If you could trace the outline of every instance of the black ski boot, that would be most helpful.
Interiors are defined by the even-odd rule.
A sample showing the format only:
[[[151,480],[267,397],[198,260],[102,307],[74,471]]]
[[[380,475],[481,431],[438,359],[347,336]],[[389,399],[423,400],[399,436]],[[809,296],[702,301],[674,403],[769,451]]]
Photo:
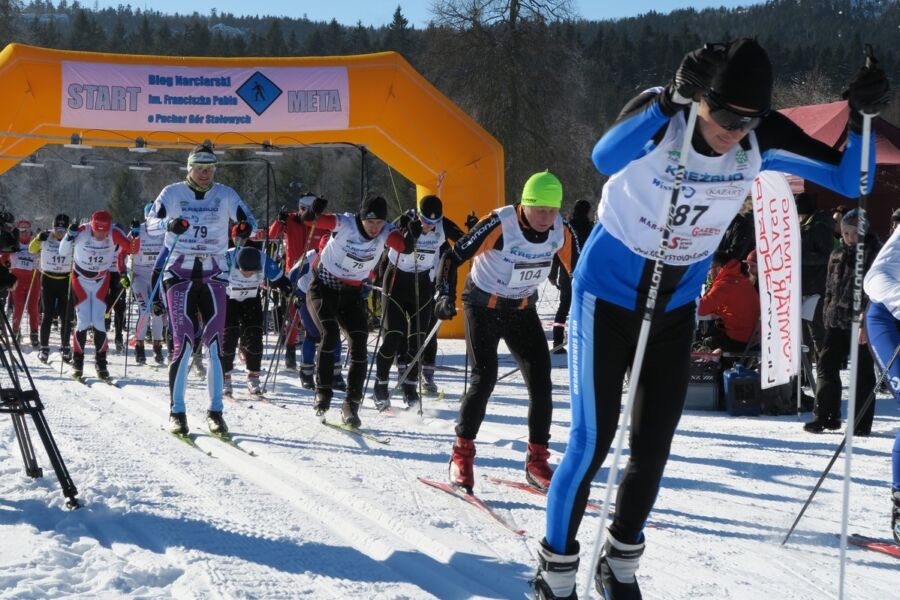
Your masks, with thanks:
[[[311,364],[301,363],[299,371],[301,385],[304,389],[315,390],[314,369],[314,365]]]
[[[154,361],[160,365],[164,365],[165,361],[162,350],[162,341],[154,341],[153,344]]]
[[[170,413],[169,427],[169,431],[174,434],[181,435],[187,435],[189,431],[185,413],[181,412],[182,413]]]
[[[224,434],[228,432],[228,429],[223,417],[222,411],[217,411],[207,410],[207,423],[209,431],[214,434]]]
[[[333,392],[328,388],[316,388],[316,396],[314,406],[316,412],[316,416],[323,416],[329,410]]]
[[[60,348],[60,352],[63,362],[70,363],[73,358],[73,353],[71,347],[64,347]]]
[[[39,335],[38,332],[31,332],[30,337],[30,342],[33,349],[35,350],[39,349],[40,345]]]
[[[390,407],[390,403],[388,386],[388,382],[380,381],[376,381],[374,384],[372,399],[377,410],[382,411]]]
[[[436,396],[440,392],[434,380],[435,364],[422,364],[423,372],[422,370],[423,379],[422,388],[426,396]]]
[[[72,376],[79,378],[83,377],[84,355],[83,353],[74,353],[72,357]]]
[[[404,402],[408,408],[415,408],[420,402],[420,398],[418,392],[416,383],[408,381],[403,383]]]
[[[137,341],[134,348],[135,360],[136,364],[142,365],[146,364],[145,346],[143,341]]]
[[[286,369],[292,370],[296,369],[297,365],[296,360],[296,345],[289,344],[285,346],[285,356],[284,365]]]
[[[579,548],[577,541],[574,550],[571,554],[557,554],[548,547],[546,539],[542,539],[538,549],[539,568],[536,575],[530,583],[534,590],[534,598],[538,600],[577,600],[576,587],[576,578],[579,561]]]
[[[900,488],[893,488],[892,493],[893,506],[892,513],[892,527],[893,537],[895,544],[900,545]]]
[[[41,362],[46,363],[49,358],[49,347],[44,346],[39,349],[38,358]]]
[[[553,344],[551,349],[554,354],[566,354],[566,349],[564,344],[565,340],[565,329],[564,325],[554,324],[553,329]]]
[[[117,335],[114,341],[116,354],[123,354],[125,347],[123,339],[121,335]]]
[[[346,392],[347,388],[347,384],[343,377],[339,367],[336,367],[334,373],[332,387],[337,390]]]
[[[342,405],[342,420],[346,425],[357,428],[361,427],[361,421],[358,415],[360,404],[358,400],[345,399]]]
[[[638,544],[625,544],[615,539],[609,532],[607,540],[601,553],[600,560],[594,577],[596,590],[605,600],[641,600],[642,596],[635,575],[645,545],[643,541]]]
[[[109,379],[110,375],[108,368],[107,357],[107,352],[97,352],[95,357],[96,369],[97,376],[101,379]]]

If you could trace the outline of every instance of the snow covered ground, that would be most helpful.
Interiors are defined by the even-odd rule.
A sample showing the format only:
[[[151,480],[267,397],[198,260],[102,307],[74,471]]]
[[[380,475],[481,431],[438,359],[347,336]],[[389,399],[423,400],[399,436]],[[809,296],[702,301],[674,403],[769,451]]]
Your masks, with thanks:
[[[368,401],[361,413],[364,429],[391,439],[385,446],[318,424],[311,408],[311,393],[300,388],[298,378],[280,372],[272,403],[248,400],[239,386],[238,401],[226,404],[226,419],[240,446],[257,454],[253,457],[205,435],[203,381],[191,379],[188,419],[206,456],[164,432],[168,408],[166,370],[130,365],[123,379],[124,356],[111,357],[111,370],[125,385],[121,390],[98,383],[89,388],[59,375],[59,365],[43,366],[33,354],[27,357],[51,427],[85,507],[69,511],[38,439],[34,440],[45,475],[36,481],[26,477],[10,420],[0,420],[0,598],[82,597],[87,598],[522,598],[535,567],[534,549],[544,530],[544,498],[491,483],[487,476],[521,480],[526,441],[526,391],[518,374],[498,383],[477,443],[476,492],[527,535],[518,537],[462,501],[419,483],[417,476],[444,480],[463,381],[461,372],[439,371],[444,400],[425,400],[424,418],[401,412],[394,416],[378,414]],[[647,549],[638,573],[645,598],[818,599],[837,596],[843,460],[839,460],[787,546],[779,543],[841,438],[837,433],[816,436],[803,432],[800,417],[730,418],[723,413],[685,412],[647,535]],[[879,396],[872,437],[858,440],[854,457],[849,531],[888,538],[890,453],[900,414],[893,400]],[[900,566],[895,558],[850,547],[846,598],[865,599],[898,598]],[[569,407],[566,369],[556,367],[552,460],[558,463],[566,444]],[[581,591],[600,518],[588,512],[579,535],[583,549]],[[438,364],[462,368],[462,341],[441,341]],[[591,499],[601,502],[608,463],[599,475]],[[515,365],[502,353],[501,373]],[[549,316],[552,302],[541,307]]]

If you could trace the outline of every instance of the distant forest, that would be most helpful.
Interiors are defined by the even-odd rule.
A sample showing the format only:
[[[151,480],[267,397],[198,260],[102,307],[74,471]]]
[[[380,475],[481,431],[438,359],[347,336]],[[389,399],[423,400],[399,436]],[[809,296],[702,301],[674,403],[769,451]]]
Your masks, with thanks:
[[[777,0],[739,9],[678,10],[667,14],[652,12],[633,18],[595,22],[579,19],[568,0],[435,0],[431,23],[425,30],[411,27],[400,4],[380,27],[273,17],[240,17],[225,13],[168,15],[127,5],[101,10],[65,0],[24,2],[0,0],[0,45],[15,42],[60,49],[138,54],[201,56],[284,56],[341,55],[393,50],[400,53],[431,82],[500,141],[506,153],[506,202],[513,201],[529,173],[550,167],[563,181],[567,208],[580,198],[596,200],[604,180],[590,164],[590,149],[627,100],[648,87],[667,83],[684,53],[710,41],[756,36],[768,51],[776,70],[775,108],[836,100],[863,62],[863,44],[870,43],[895,86],[900,85],[900,2],[889,0]],[[83,171],[66,167],[85,155],[52,145],[39,151],[48,168],[30,169],[19,166],[0,177],[0,201],[17,214],[42,220],[63,209],[79,217],[106,205],[120,221],[139,215],[141,206],[152,199],[164,185],[183,176],[177,167],[159,167],[145,173],[124,168],[132,157],[119,150],[95,150],[96,170]],[[218,179],[234,186],[262,218],[268,194],[272,214],[283,202],[283,191],[292,179],[331,199],[333,209],[352,209],[363,194],[378,193],[388,198],[394,214],[414,203],[414,186],[371,155],[364,159],[357,148],[328,147],[285,151],[284,156],[221,169]],[[893,123],[900,121],[900,103],[896,100],[882,116]],[[249,153],[229,153],[225,160],[245,160]],[[361,179],[362,160],[366,160],[367,178]]]

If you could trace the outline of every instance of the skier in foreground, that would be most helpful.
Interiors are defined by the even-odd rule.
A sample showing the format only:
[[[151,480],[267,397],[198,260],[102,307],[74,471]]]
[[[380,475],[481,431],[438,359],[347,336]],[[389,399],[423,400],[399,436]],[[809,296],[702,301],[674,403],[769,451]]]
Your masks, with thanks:
[[[213,181],[218,158],[210,147],[200,145],[189,154],[187,180],[166,186],[154,202],[147,219],[147,229],[152,234],[160,235],[166,230],[165,248],[160,253],[155,270],[165,270],[154,274],[154,283],[160,275],[163,279],[173,341],[169,371],[170,407],[170,432],[183,435],[188,433],[184,397],[197,331],[208,351],[210,364],[207,374],[207,390],[209,401],[207,422],[210,433],[225,434],[228,430],[223,417],[223,376],[220,354],[222,350],[228,276],[224,255],[228,247],[229,219],[235,222],[236,237],[247,239],[257,225],[248,207],[232,188]],[[203,321],[202,329],[198,323],[198,312]]]
[[[601,466],[616,432],[624,375],[633,360],[648,293],[654,293],[656,305],[633,411],[629,457],[615,501],[615,512],[594,578],[595,586],[607,600],[630,600],[642,598],[635,575],[645,544],[643,528],[654,503],[685,398],[696,302],[714,250],[749,192],[755,175],[766,169],[795,174],[852,198],[858,196],[862,111],[875,112],[889,101],[888,82],[880,68],[862,68],[848,88],[850,133],[843,153],[811,138],[785,116],[771,110],[772,69],[766,52],[751,38],[700,48],[685,55],[670,85],[645,91],[627,104],[616,123],[595,145],[592,158],[598,171],[611,176],[603,190],[598,219],[574,274],[569,354],[572,419],[570,440],[548,495],[546,536],[539,547],[539,568],[533,584],[538,599],[574,599],[580,547],[576,539],[593,478]],[[684,177],[692,192],[680,194],[671,218],[672,230],[661,276],[651,279],[665,222],[660,222],[672,192],[691,99],[701,102]],[[874,155],[874,141],[867,150]]]
[[[472,365],[470,384],[460,406],[449,469],[450,483],[471,493],[475,483],[474,474],[475,442],[498,376],[498,344],[503,339],[521,369],[529,393],[528,444],[525,460],[525,479],[537,489],[547,489],[553,474],[548,464],[552,401],[551,361],[541,321],[536,308],[539,287],[548,278],[554,256],[558,256],[567,272],[571,272],[578,257],[578,247],[574,231],[565,223],[559,213],[563,195],[562,184],[551,172],[545,171],[531,176],[524,185],[520,205],[508,205],[493,211],[457,242],[453,249],[443,256],[439,269],[435,315],[446,321],[455,315],[457,268],[471,258],[473,262],[462,296],[465,313],[465,334],[468,357]]]
[[[870,348],[881,370],[888,369],[887,380],[896,399],[900,402],[900,362],[895,355],[900,345],[900,228],[895,228],[891,236],[874,261],[864,280],[864,289],[870,300],[866,318],[866,329]],[[898,429],[892,453],[892,499],[893,503],[891,524],[894,542],[900,546],[900,429]]]

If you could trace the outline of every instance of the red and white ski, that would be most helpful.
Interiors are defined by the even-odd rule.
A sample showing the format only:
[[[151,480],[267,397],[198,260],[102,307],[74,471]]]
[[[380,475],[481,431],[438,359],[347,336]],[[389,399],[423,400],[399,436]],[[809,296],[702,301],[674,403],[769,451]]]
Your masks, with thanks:
[[[496,522],[508,530],[519,536],[524,536],[527,532],[516,528],[478,497],[448,483],[426,479],[419,476],[418,480],[424,484],[447,493],[464,501],[471,505],[484,511]]]
[[[900,546],[890,541],[873,538],[858,534],[853,534],[848,537],[848,542],[853,545],[862,548],[889,555],[900,559]]]

